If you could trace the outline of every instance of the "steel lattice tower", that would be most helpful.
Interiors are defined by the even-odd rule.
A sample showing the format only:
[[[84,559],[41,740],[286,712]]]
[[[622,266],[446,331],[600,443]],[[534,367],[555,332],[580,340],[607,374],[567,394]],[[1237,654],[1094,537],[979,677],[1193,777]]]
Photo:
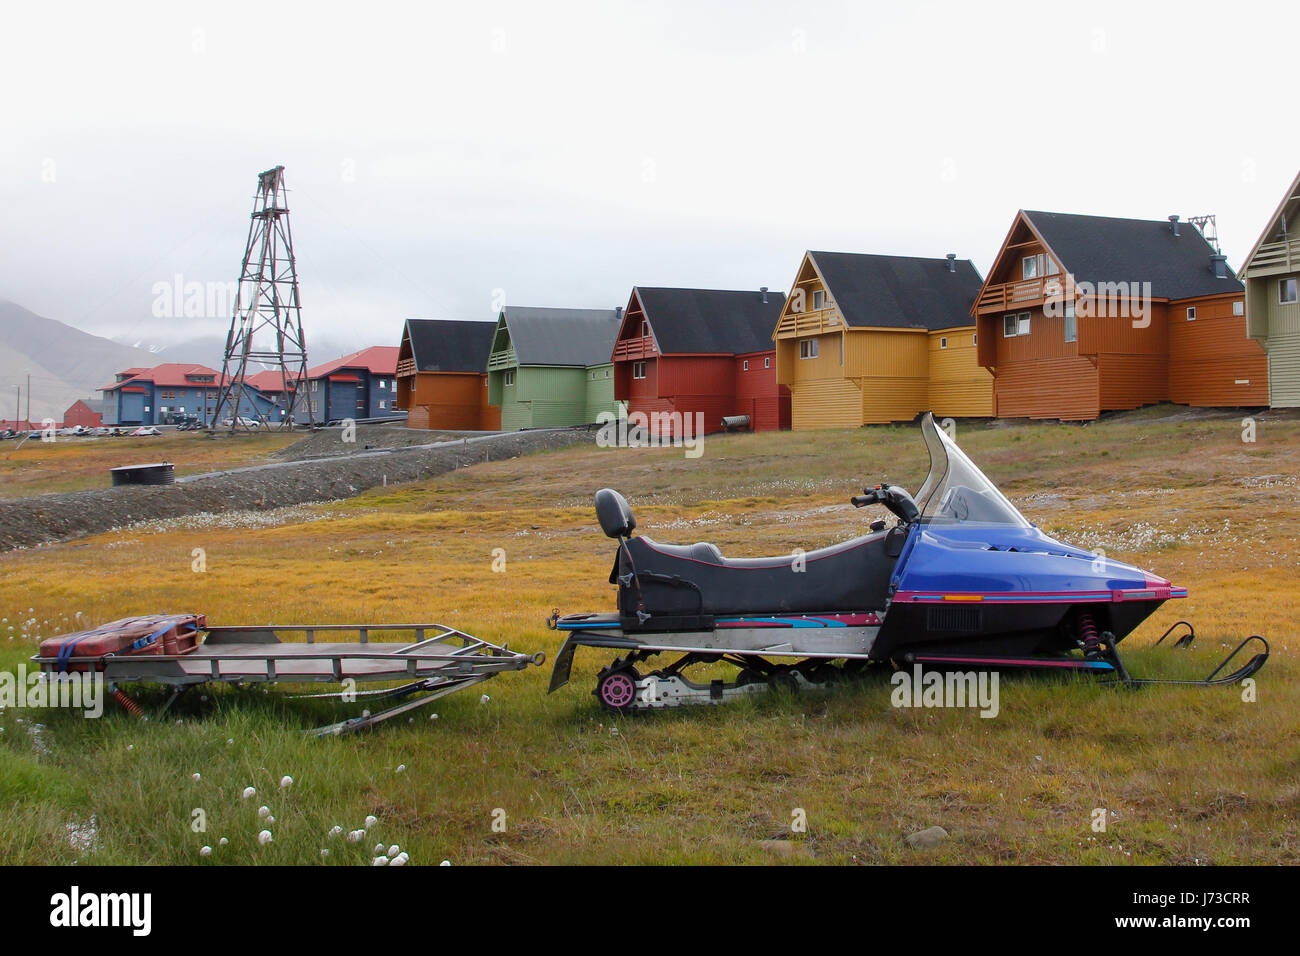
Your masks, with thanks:
[[[241,428],[241,409],[250,408],[263,425],[286,428],[296,424],[315,424],[306,375],[307,355],[301,320],[300,301],[282,165],[260,174],[230,331],[227,340],[217,403],[209,427],[216,428],[222,420],[223,410],[231,418],[231,431]],[[280,422],[271,422],[251,398],[256,390],[244,383],[251,363],[280,373],[285,413]]]

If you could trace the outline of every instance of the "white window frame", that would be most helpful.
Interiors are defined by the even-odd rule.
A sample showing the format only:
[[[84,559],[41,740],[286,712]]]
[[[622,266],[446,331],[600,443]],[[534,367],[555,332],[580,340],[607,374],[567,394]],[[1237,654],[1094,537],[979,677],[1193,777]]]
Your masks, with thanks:
[[[1287,277],[1278,280],[1278,304],[1296,304],[1300,299],[1300,281],[1295,277]],[[1288,283],[1292,292],[1292,297],[1288,299],[1283,297],[1283,291],[1287,288]]]
[[[771,357],[765,357],[764,362],[764,368],[768,370],[771,366]]]
[[[1244,315],[1244,301],[1240,300],[1235,300],[1232,305],[1233,315],[1239,317]]]
[[[812,339],[801,339],[799,342],[799,360],[814,359],[818,357],[818,340],[814,338]]]
[[[1023,312],[1018,314],[1018,335],[1023,336],[1031,334],[1031,321],[1032,315],[1028,312]]]
[[[1008,313],[1003,315],[1003,337],[1007,338],[1018,336],[1018,321],[1017,314],[1013,313]],[[1008,320],[1010,320],[1010,327],[1008,327]]]
[[[643,361],[632,362],[632,375],[633,379],[646,379],[646,363]]]
[[[641,325],[641,337],[646,338],[650,337],[650,327],[647,319],[643,319]]]
[[[1186,321],[1196,321],[1197,315],[1197,311],[1195,306],[1188,306],[1185,310]]]
[[[977,333],[972,333],[972,346],[977,346],[978,342],[978,338]]]
[[[813,310],[816,311],[826,308],[827,302],[826,292],[823,290],[815,290],[813,293]]]
[[[749,371],[749,359],[744,359],[743,362],[743,371]]]
[[[1022,281],[1041,278],[1043,270],[1042,266],[1043,258],[1043,253],[1022,257]]]
[[[947,349],[948,345],[948,340],[946,336],[941,336],[939,340],[939,349]]]
[[[1063,323],[1064,341],[1067,343],[1077,342],[1078,338],[1076,306],[1074,300],[1067,300],[1064,304],[1064,316]]]
[[[514,386],[515,382],[515,369],[508,369],[504,371],[503,380],[503,384],[507,387]]]

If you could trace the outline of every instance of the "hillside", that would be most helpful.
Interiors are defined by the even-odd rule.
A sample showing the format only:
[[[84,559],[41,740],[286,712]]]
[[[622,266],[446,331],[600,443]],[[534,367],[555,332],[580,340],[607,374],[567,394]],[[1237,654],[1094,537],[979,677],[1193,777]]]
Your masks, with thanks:
[[[158,359],[148,351],[128,346],[79,330],[59,321],[40,316],[11,301],[0,299],[0,417],[12,417],[15,413],[16,386],[26,387],[27,374],[31,375],[30,415],[34,421],[49,417],[59,420],[70,404],[79,398],[96,397],[95,388],[112,380],[116,372],[127,367],[155,365]],[[20,415],[26,415],[26,395]]]

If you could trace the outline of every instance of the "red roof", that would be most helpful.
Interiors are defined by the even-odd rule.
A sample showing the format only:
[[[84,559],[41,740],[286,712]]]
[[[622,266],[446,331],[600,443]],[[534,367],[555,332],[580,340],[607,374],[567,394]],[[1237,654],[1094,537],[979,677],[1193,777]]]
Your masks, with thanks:
[[[284,390],[284,379],[279,369],[268,369],[245,378],[246,384],[264,393],[278,393]],[[292,374],[290,374],[290,384],[292,385]]]
[[[358,369],[363,368],[375,375],[394,376],[400,348],[396,346],[374,346],[309,369],[307,373],[307,378],[320,378],[342,369]]]
[[[155,386],[163,388],[191,387],[209,385],[215,387],[219,382],[221,373],[215,370],[199,364],[167,363],[148,369],[126,369],[122,374],[130,374],[129,378],[99,387],[99,391],[111,391],[127,384],[152,382]],[[212,382],[195,382],[189,376],[211,376]]]

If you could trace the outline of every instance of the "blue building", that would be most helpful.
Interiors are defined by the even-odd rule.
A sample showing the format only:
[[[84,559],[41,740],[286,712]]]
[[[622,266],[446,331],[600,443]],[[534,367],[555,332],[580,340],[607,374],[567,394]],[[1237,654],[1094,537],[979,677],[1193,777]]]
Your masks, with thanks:
[[[131,368],[117,374],[115,382],[99,389],[115,411],[116,424],[122,426],[172,424],[192,418],[208,423],[214,413],[219,392],[221,372],[196,364],[168,363],[151,368]],[[251,400],[247,397],[241,402],[240,415],[254,418],[264,416],[273,421],[274,402],[259,393],[253,393]]]

